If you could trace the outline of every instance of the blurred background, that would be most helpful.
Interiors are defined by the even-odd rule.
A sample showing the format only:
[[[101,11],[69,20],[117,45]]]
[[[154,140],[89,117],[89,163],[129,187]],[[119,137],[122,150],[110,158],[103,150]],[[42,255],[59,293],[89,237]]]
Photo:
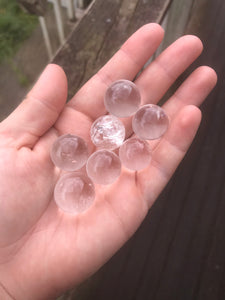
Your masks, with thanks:
[[[102,66],[120,46],[125,39],[142,25],[149,22],[159,22],[165,29],[165,39],[156,55],[182,34],[195,34],[203,41],[204,51],[198,60],[179,78],[165,96],[162,102],[169,97],[186,77],[199,65],[208,65],[215,69],[218,75],[218,84],[202,106],[203,120],[197,135],[187,155],[165,189],[151,209],[143,223],[136,233],[118,253],[94,275],[81,285],[63,296],[59,299],[100,300],[221,300],[225,300],[225,113],[225,61],[224,57],[225,35],[225,0],[95,0],[91,1],[65,0],[20,0],[0,0],[0,120],[4,118],[18,105],[48,62],[52,61],[62,66],[67,74],[69,85],[69,98],[78,90],[80,86]]]
[[[48,62],[50,62],[59,48],[62,46],[69,34],[84,13],[85,9],[91,1],[79,0],[47,0],[30,0],[26,1],[8,0],[0,0],[0,94],[0,120],[2,120],[16,107],[26,94]]]

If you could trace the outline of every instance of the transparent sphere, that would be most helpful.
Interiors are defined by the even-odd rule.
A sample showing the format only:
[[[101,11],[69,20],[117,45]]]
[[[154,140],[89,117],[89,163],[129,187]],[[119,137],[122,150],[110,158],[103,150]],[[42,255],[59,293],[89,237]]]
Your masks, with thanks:
[[[121,163],[119,157],[114,153],[108,150],[98,150],[91,155],[88,160],[86,166],[88,176],[92,179],[94,183],[105,185],[113,183],[119,176],[121,171]]]
[[[57,206],[65,212],[72,214],[78,214],[83,212],[87,210],[92,204],[94,200],[95,196],[95,191],[93,182],[86,175],[79,172],[73,172],[62,175],[56,184],[54,191],[54,196]]]
[[[125,136],[125,128],[122,122],[116,117],[112,115],[106,115],[99,117],[92,125],[90,133],[91,135],[92,142],[99,148],[104,149],[113,150],[117,148],[123,143]]]
[[[132,124],[133,130],[138,137],[142,139],[149,140],[157,139],[161,137],[166,131],[167,130],[169,125],[169,121],[168,117],[165,112],[162,108],[156,105],[152,104],[148,104],[141,107],[136,113],[133,118]]]
[[[104,101],[107,111],[114,115],[118,117],[127,117],[133,115],[138,109],[140,105],[141,101],[141,96],[139,91],[136,85],[132,82],[128,80],[119,80],[112,83],[112,85],[106,90]]]
[[[50,153],[51,158],[54,164],[61,169],[67,171],[74,171],[79,169],[83,167],[85,164],[87,160],[88,156],[88,148],[86,142],[81,138],[77,136],[69,134],[61,136],[53,143]]]
[[[148,166],[151,160],[151,151],[147,141],[141,140],[137,138],[130,138],[123,143],[119,150],[119,156],[122,164],[128,169],[137,171],[143,169]]]

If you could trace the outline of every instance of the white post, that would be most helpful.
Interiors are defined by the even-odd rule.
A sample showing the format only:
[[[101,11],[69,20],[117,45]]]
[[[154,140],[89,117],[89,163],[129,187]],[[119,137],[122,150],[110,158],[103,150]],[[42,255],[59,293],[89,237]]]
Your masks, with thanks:
[[[59,0],[52,0],[53,4],[54,10],[56,21],[57,27],[60,43],[63,44],[65,38],[63,25],[61,13]]]
[[[39,20],[41,27],[44,39],[45,44],[47,51],[49,59],[51,59],[53,55],[52,47],[51,44],[47,28],[46,24],[45,19],[43,16],[39,16]]]
[[[67,0],[67,12],[69,20],[74,20],[75,18],[74,3],[74,1],[72,0]]]
[[[75,15],[77,19],[79,19],[83,16],[84,12],[83,8],[82,10],[83,6],[83,0],[79,1],[80,0],[75,0],[74,5],[75,3]]]
[[[77,7],[81,9],[85,8],[84,7],[84,5],[83,0],[76,0]]]

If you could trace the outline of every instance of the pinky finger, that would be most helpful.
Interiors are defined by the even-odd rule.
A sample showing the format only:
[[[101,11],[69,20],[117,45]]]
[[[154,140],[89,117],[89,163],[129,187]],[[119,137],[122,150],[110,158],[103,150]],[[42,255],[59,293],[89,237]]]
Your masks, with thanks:
[[[168,131],[153,151],[151,165],[142,171],[137,173],[137,184],[141,192],[149,207],[151,207],[154,202],[165,186],[173,174],[189,148],[195,136],[201,120],[201,111],[196,106],[188,105],[183,108],[176,116],[172,122]]]

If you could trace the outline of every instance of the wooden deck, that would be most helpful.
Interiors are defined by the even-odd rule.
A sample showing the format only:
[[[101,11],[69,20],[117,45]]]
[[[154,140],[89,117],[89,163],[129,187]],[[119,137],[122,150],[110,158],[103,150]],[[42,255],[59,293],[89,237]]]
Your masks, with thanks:
[[[186,17],[183,32],[198,35],[204,43],[205,50],[196,63],[190,68],[189,72],[195,67],[201,65],[210,65],[217,71],[219,78],[217,86],[202,107],[203,115],[203,121],[197,136],[190,150],[168,185],[154,205],[140,228],[128,243],[96,274],[64,299],[95,300],[205,300],[225,300],[225,140],[224,136],[225,128],[225,61],[224,57],[225,35],[225,0],[196,0],[183,2],[189,2],[190,13]],[[143,1],[139,0],[123,1],[96,0],[74,31],[65,47],[59,51],[54,61],[63,66],[69,78],[70,96],[116,51],[119,46],[132,32],[145,23],[155,21],[160,23],[168,7],[170,1]],[[172,15],[168,19],[168,34],[166,38],[167,44],[182,32],[176,30],[172,31],[174,19],[179,25],[179,18]]]

